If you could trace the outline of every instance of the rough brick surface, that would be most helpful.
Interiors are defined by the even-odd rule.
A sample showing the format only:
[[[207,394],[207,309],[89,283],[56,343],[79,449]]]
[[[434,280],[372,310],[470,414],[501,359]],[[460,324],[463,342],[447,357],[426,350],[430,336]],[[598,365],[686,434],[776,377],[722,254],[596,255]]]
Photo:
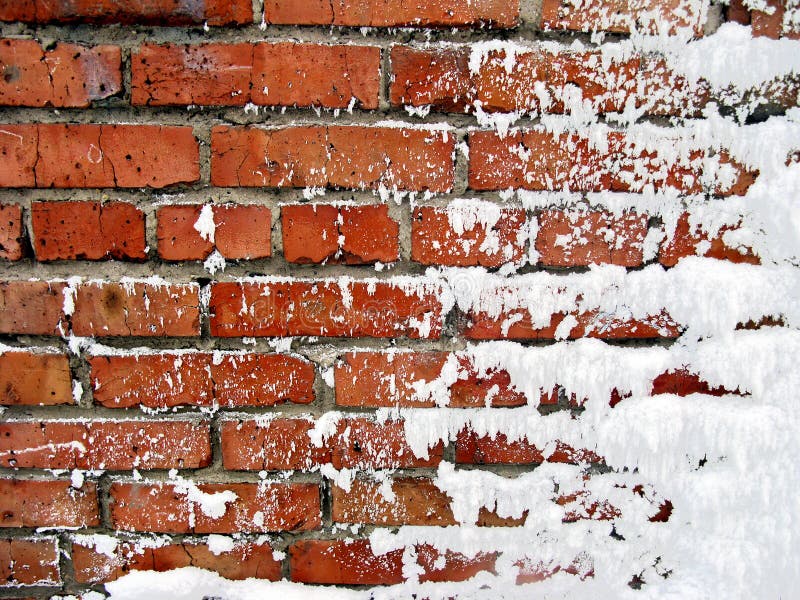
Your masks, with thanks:
[[[42,107],[88,107],[92,101],[99,100],[118,94],[122,89],[121,56],[120,47],[106,45],[89,47],[72,44],[58,44],[51,50],[46,50],[35,40],[3,39],[0,43],[0,105]]]
[[[23,231],[22,210],[19,205],[11,204],[0,204],[0,259],[15,261],[21,259],[24,253],[23,238]]]
[[[281,208],[281,214],[284,255],[287,261],[300,263],[341,262],[348,264],[364,264],[376,262],[393,262],[399,259],[399,224],[389,216],[387,205],[345,206],[314,204],[310,205],[286,205]]]
[[[312,530],[321,526],[319,488],[315,484],[235,483],[228,484],[216,483],[196,484],[200,492],[210,494],[230,492],[231,503],[226,503],[225,513],[219,516],[206,514],[198,504],[190,499],[189,492],[195,488],[171,484],[145,484],[114,482],[111,488],[111,518],[115,528],[126,531],[177,533],[245,533]]]
[[[63,313],[64,289],[66,284],[60,283],[51,283],[40,281],[10,281],[0,283],[0,333],[11,334],[51,335],[64,332],[62,322],[65,317]]]
[[[546,452],[525,440],[509,440],[503,433],[496,436],[481,436],[470,430],[463,430],[457,435],[456,446],[456,462],[474,464],[527,464],[547,462],[551,462],[575,464],[585,462],[601,462],[602,459],[592,452],[584,449],[574,449],[567,445],[556,441],[554,448],[549,448]]]
[[[197,285],[162,285],[136,282],[132,284],[100,283],[81,284],[75,294],[75,311],[72,317],[72,331],[79,336],[189,336],[199,335],[199,301]]]
[[[297,357],[272,354],[222,355],[216,358],[211,354],[190,352],[189,353],[131,356],[96,356],[89,359],[95,401],[109,408],[125,408],[136,406],[151,408],[170,408],[183,405],[208,406],[216,404],[223,407],[270,406],[287,402],[306,404],[314,400],[314,368],[312,364]]]
[[[41,261],[68,259],[98,260],[106,258],[136,260],[146,260],[145,219],[143,213],[130,203],[114,202],[103,204],[96,202],[34,202],[31,209],[34,249],[37,259]]]
[[[96,485],[90,482],[84,482],[80,489],[72,488],[69,481],[34,480],[1,478],[0,483],[0,527],[8,528],[31,527],[91,527],[99,525],[99,515]]]
[[[437,338],[441,332],[441,304],[434,293],[423,290],[405,290],[402,286],[383,282],[372,284],[355,281],[344,287],[338,283],[296,281],[278,283],[216,283],[212,287],[209,309],[212,335],[223,337],[250,336],[284,336],[307,335],[328,336]],[[431,323],[430,328],[419,328],[424,323]]]
[[[70,404],[74,402],[72,391],[72,380],[67,356],[60,354],[39,354],[21,351],[8,351],[0,354],[0,405],[49,405]]]
[[[356,480],[351,483],[349,491],[334,485],[332,489],[332,517],[335,522],[372,524],[389,526],[412,525],[454,525],[455,521],[450,506],[450,498],[435,486],[431,480],[422,478],[401,478],[395,480],[391,486],[395,499],[389,500],[383,495],[379,483],[365,480]]]
[[[618,217],[609,213],[593,212],[585,214],[568,212],[557,210],[549,210],[538,215],[538,229],[535,242],[535,248],[539,255],[539,263],[548,266],[568,267],[607,263],[629,267],[640,266],[643,262],[644,242],[648,232],[648,216],[629,213]]]
[[[212,155],[211,176],[213,185],[224,187],[323,187],[353,189],[396,188],[400,190],[446,192],[452,188],[454,177],[453,149],[455,141],[452,135],[441,132],[401,128],[346,126],[315,126],[268,129],[219,126],[212,129]]]
[[[148,547],[120,541],[111,557],[79,542],[72,543],[72,560],[75,567],[75,579],[80,583],[100,583],[113,581],[131,571],[154,571],[161,572],[191,566],[213,571],[230,580],[240,580],[251,578],[277,580],[281,579],[281,563],[275,559],[273,547],[266,543],[236,543],[232,550],[212,552],[207,544],[197,543],[170,544],[156,547]]]
[[[724,226],[714,235],[710,235],[702,230],[699,225],[693,225],[691,217],[688,213],[684,213],[679,218],[671,237],[667,237],[661,245],[659,252],[659,262],[665,266],[675,266],[683,257],[696,255],[739,263],[760,264],[760,259],[749,247],[728,245],[725,240],[725,233],[737,230],[735,226]]]
[[[56,585],[61,583],[57,542],[56,538],[28,539],[5,538],[0,541],[0,587],[10,587],[40,585]]]
[[[683,29],[689,29],[697,35],[701,35],[705,21],[705,13],[702,5],[688,0],[646,0],[642,1],[622,0],[603,1],[593,0],[580,4],[575,4],[561,0],[543,0],[542,6],[541,27],[546,30],[599,31],[622,33],[637,31],[653,34],[663,32],[674,34]]]
[[[521,209],[498,209],[484,221],[479,213],[470,214],[469,210],[461,211],[455,207],[451,209],[422,206],[415,208],[412,217],[411,259],[427,265],[498,267],[507,263],[520,263],[524,257],[528,235],[526,213]]]
[[[199,179],[199,149],[190,127],[179,127],[148,125],[99,125],[27,124],[23,125],[0,125],[0,187],[73,188],[109,188],[113,187],[134,188],[146,187],[159,188],[178,183],[191,183]]]
[[[559,114],[573,111],[572,101],[577,94],[597,112],[619,112],[628,107],[635,107],[647,113],[659,115],[694,113],[706,104],[708,92],[707,86],[701,84],[698,89],[692,89],[682,76],[671,71],[661,59],[646,57],[629,58],[606,63],[599,52],[562,52],[555,54],[546,50],[518,51],[514,56],[514,69],[509,71],[505,66],[507,57],[504,50],[490,50],[483,56],[476,72],[472,60],[473,48],[423,49],[396,45],[391,52],[392,82],[389,95],[394,106],[430,106],[438,111],[463,113],[469,111],[499,112],[530,111]]]
[[[98,469],[103,470],[193,468],[207,466],[211,460],[210,430],[208,422],[194,423],[187,421],[99,421],[83,423],[64,421],[14,421],[0,424],[0,466],[24,468],[69,469]]]
[[[0,6],[0,21],[21,21],[35,23],[57,22],[64,23],[116,23],[129,24],[138,23],[156,25],[201,25],[206,24],[214,26],[251,23],[253,18],[252,5],[249,0],[156,0],[145,2],[120,2],[113,0],[71,0],[67,2],[50,2],[46,0],[23,0],[19,2],[6,0]]]
[[[366,109],[377,108],[380,77],[380,48],[372,47],[285,43],[261,44],[210,44],[186,46],[146,44],[139,48],[132,58],[132,102],[136,105],[204,105],[243,106],[248,103],[276,106],[320,106],[328,108],[352,108],[353,104]]]
[[[289,0],[265,0],[265,22],[275,24],[332,25],[363,27],[417,26],[422,27],[453,27],[484,24],[500,28],[516,26],[519,13],[519,0],[506,1],[496,0],[457,0],[449,3],[442,0],[405,2],[398,0],[369,0],[357,2],[352,0],[335,0],[331,2],[316,0],[300,3]]]
[[[375,555],[368,540],[339,541],[313,540],[303,540],[293,544],[289,549],[292,581],[307,583],[358,585],[374,585],[399,583],[403,581],[403,550],[396,550],[383,555]]]
[[[716,172],[704,164],[705,152],[699,149],[691,153],[688,159],[674,161],[667,157],[659,157],[657,153],[641,150],[620,132],[607,133],[607,149],[602,149],[590,143],[588,137],[575,133],[553,134],[541,129],[515,131],[504,137],[495,132],[487,131],[474,132],[469,136],[470,152],[469,187],[476,190],[498,190],[514,188],[536,191],[549,191],[567,188],[573,191],[597,192],[606,190],[636,192],[650,186],[654,189],[673,189],[685,194],[695,194],[707,192],[718,195],[743,195],[758,176],[729,160],[724,153],[718,155],[716,164],[726,164],[734,169],[735,176],[732,182],[719,180]],[[710,184],[704,181],[707,167],[713,180]]]

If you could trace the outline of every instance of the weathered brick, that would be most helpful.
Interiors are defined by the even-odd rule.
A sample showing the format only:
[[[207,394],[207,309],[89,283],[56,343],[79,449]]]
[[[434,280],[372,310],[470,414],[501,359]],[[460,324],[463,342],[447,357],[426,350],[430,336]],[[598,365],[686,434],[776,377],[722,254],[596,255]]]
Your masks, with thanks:
[[[39,42],[33,40],[15,39],[2,39],[0,45],[0,105],[42,107],[88,107],[92,101],[106,98],[119,93],[122,89],[120,47],[106,45],[89,47],[65,43],[58,44],[51,50],[45,50]]]
[[[0,587],[11,587],[41,585],[57,585],[61,583],[58,546],[56,538],[48,538],[30,539],[10,538],[0,539]]]
[[[696,114],[708,101],[709,87],[704,81],[692,87],[683,76],[669,69],[663,59],[640,56],[617,60],[605,58],[598,51],[565,51],[558,53],[533,48],[514,52],[514,70],[507,69],[506,52],[501,49],[491,50],[482,55],[475,71],[475,48],[469,46],[441,49],[416,48],[396,45],[391,52],[392,81],[390,89],[390,101],[395,106],[429,106],[438,111],[462,113],[475,111],[496,112],[529,111],[558,114],[571,111],[576,94],[580,94],[582,111],[586,109],[586,102],[596,113],[619,112],[631,107],[656,115]]]
[[[270,406],[286,402],[306,404],[314,400],[313,388],[315,375],[313,364],[301,358],[276,354],[213,354],[196,352],[119,356],[95,356],[89,358],[95,402],[111,408],[128,408],[134,406],[153,408],[170,408],[182,405],[210,406],[215,403],[221,407]]]
[[[572,191],[597,192],[605,190],[635,192],[651,187],[656,190],[671,188],[686,194],[710,193],[721,196],[744,195],[757,176],[732,160],[723,151],[712,161],[703,149],[695,149],[685,158],[676,161],[642,149],[626,138],[623,132],[611,131],[603,141],[606,148],[602,149],[581,133],[550,133],[542,128],[512,131],[505,138],[492,131],[478,131],[470,134],[469,187],[476,190],[500,190],[515,188],[537,191],[561,190],[567,188]],[[715,165],[724,166],[733,171],[733,181],[720,177]]]
[[[703,5],[689,0],[620,0],[604,1],[594,0],[580,4],[576,4],[562,0],[543,0],[541,22],[541,28],[545,30],[602,31],[617,33],[627,33],[634,31],[655,34],[664,32],[673,35],[684,29],[689,29],[696,35],[702,35],[705,22],[707,8]]]
[[[401,583],[404,579],[403,574],[403,549],[395,550],[382,555],[375,555],[368,539],[355,540],[303,540],[294,542],[289,548],[291,580],[297,582],[323,584],[350,585],[384,585]]]
[[[335,366],[336,403],[341,406],[376,407],[435,407],[437,399],[422,391],[426,385],[441,376],[449,355],[445,352],[354,352],[345,354]],[[449,407],[484,407],[488,397],[492,406],[521,406],[527,403],[525,395],[513,388],[509,374],[505,371],[499,370],[480,375],[465,357],[457,357],[459,379],[449,387]],[[541,403],[553,403],[557,398],[557,392],[543,391]]]
[[[571,339],[586,337],[605,339],[631,339],[678,338],[682,330],[681,325],[677,323],[665,312],[640,318],[604,314],[597,311],[578,312],[567,315],[561,313],[552,315],[549,325],[542,327],[534,324],[527,310],[518,309],[505,312],[496,317],[484,312],[469,313],[463,328],[463,334],[470,339],[555,339],[556,330],[565,318],[573,316],[576,322],[565,336]]]
[[[310,0],[300,3],[290,0],[265,0],[264,5],[264,20],[268,24],[327,25],[361,27],[386,27],[405,26],[428,27],[450,27],[486,25],[498,28],[508,28],[516,26],[519,18],[519,0],[456,0],[448,2],[441,0],[408,2],[400,0],[335,0],[331,2],[324,0]]]
[[[450,506],[451,499],[429,479],[421,478],[397,478],[392,484],[392,490],[395,496],[393,500],[389,500],[382,495],[380,483],[366,480],[353,480],[349,492],[333,484],[332,488],[332,518],[334,522],[375,524],[390,526],[413,525],[456,525]]]
[[[444,208],[425,206],[415,208],[412,217],[412,243],[411,252],[412,260],[429,265],[498,267],[506,263],[519,263],[523,260],[528,237],[526,213],[523,209],[505,208],[501,209],[487,203],[480,208],[476,206],[460,208],[456,205]]]
[[[13,261],[20,260],[24,254],[24,231],[22,219],[22,210],[19,205],[11,204],[0,204],[0,259]]]
[[[80,489],[72,488],[69,481],[41,480],[21,480],[2,478],[0,482],[0,527],[12,528],[27,527],[91,527],[99,525],[99,512],[96,485],[91,482],[84,482]]]
[[[125,356],[93,356],[88,359],[94,400],[98,404],[111,408],[127,408],[137,406],[152,408],[170,408],[182,405],[210,406],[213,402],[212,381],[209,375],[212,355],[200,353],[183,353],[179,354],[148,354]]]
[[[253,205],[230,205],[212,206],[214,226],[213,238],[204,237],[195,226],[201,216],[202,205],[175,205],[161,207],[158,211],[157,237],[159,254],[162,259],[171,261],[194,260],[202,260],[208,257],[215,248],[225,259],[253,259],[271,256],[271,213],[268,207]]]
[[[438,338],[442,330],[442,306],[434,290],[426,290],[424,286],[419,287],[393,284],[391,280],[370,283],[361,281],[341,282],[295,280],[264,283],[244,283],[226,282],[213,284],[209,306],[211,335],[219,337],[316,335],[321,336]]]
[[[311,530],[321,526],[319,489],[318,485],[299,483],[290,484],[272,483],[203,483],[196,486],[202,494],[216,494],[230,491],[237,497],[226,504],[224,513],[219,516],[211,516],[203,512],[202,507],[188,498],[189,488],[174,484],[146,484],[115,482],[110,488],[111,504],[111,519],[116,529],[127,531],[147,531],[169,533],[243,533]]]
[[[23,125],[0,125],[0,187],[75,188],[102,188],[106,187],[139,188],[148,187],[159,188],[178,183],[191,183],[199,180],[199,147],[190,127],[146,125],[108,125],[27,124]]]
[[[443,453],[442,441],[428,449],[428,457],[419,457],[414,454],[407,441],[403,421],[397,420],[380,423],[368,418],[348,418],[340,421],[334,438],[330,441],[333,466],[338,469],[348,468],[353,469],[386,469],[435,467],[441,462]]]
[[[509,440],[505,434],[500,433],[495,436],[482,436],[471,430],[465,429],[458,433],[456,441],[456,450],[455,459],[457,463],[480,464],[533,464],[547,462],[574,464],[589,462],[597,463],[603,461],[598,455],[591,451],[583,449],[575,449],[561,442],[555,442],[555,446],[545,459],[544,450],[528,442],[526,438],[515,440]]]
[[[643,262],[644,242],[648,232],[648,216],[631,213],[619,216],[603,212],[590,212],[586,213],[556,210],[547,210],[538,215],[538,230],[535,241],[535,248],[539,255],[539,263],[543,265],[563,267],[586,266],[593,264],[612,264],[630,267],[640,266]]]
[[[182,337],[199,335],[199,285],[155,284],[136,282],[128,284],[105,282],[80,284],[75,294],[75,310],[72,316],[72,331],[79,336],[175,336]]]
[[[9,281],[0,283],[0,333],[9,334],[53,335],[64,333],[63,324],[64,283],[40,281]]]
[[[724,226],[713,236],[703,231],[701,224],[693,225],[689,213],[684,213],[679,217],[675,230],[671,236],[662,242],[659,252],[659,261],[662,265],[670,267],[676,265],[681,258],[688,256],[700,256],[739,263],[760,264],[760,259],[749,247],[731,247],[725,241],[725,233],[736,230],[737,226]]]
[[[326,447],[316,447],[311,443],[309,432],[314,426],[314,422],[308,419],[286,418],[277,418],[262,422],[257,419],[243,419],[224,421],[220,427],[223,464],[227,470],[307,470],[319,465],[329,463],[331,459],[331,451]]]
[[[142,24],[162,26],[201,25],[206,24],[213,26],[250,24],[253,20],[252,3],[248,0],[149,0],[145,2],[120,2],[116,0],[71,0],[67,2],[51,2],[47,0],[17,0],[0,3],[0,21],[20,21],[34,23],[51,23]]]
[[[348,264],[366,264],[376,262],[393,262],[399,259],[399,224],[389,216],[387,205],[343,206],[316,204],[286,205],[281,208],[283,251],[287,261],[300,263],[341,262]]]
[[[455,138],[447,132],[405,128],[346,126],[300,126],[277,129],[219,126],[212,128],[212,153],[211,176],[213,185],[223,187],[321,187],[355,189],[374,189],[380,186],[412,191],[448,192],[452,187],[454,179],[453,153]]]
[[[194,468],[206,466],[211,462],[210,427],[208,422],[172,421],[94,421],[82,422],[49,420],[51,421],[13,421],[0,424],[0,466],[23,468],[62,469],[97,469],[108,470]]]
[[[281,562],[274,558],[274,549],[267,543],[236,542],[232,550],[212,552],[207,544],[185,542],[147,548],[147,539],[140,545],[120,540],[112,556],[100,552],[78,539],[72,546],[71,556],[74,567],[75,578],[78,583],[104,583],[113,581],[131,571],[150,571],[163,572],[191,566],[215,572],[230,580],[239,580],[254,578],[276,581],[281,579]]]
[[[423,544],[416,546],[417,562],[422,568],[423,572],[420,576],[420,582],[429,581],[433,582],[462,581],[469,579],[484,571],[495,573],[495,566],[499,553],[495,552],[481,552],[473,556],[469,556],[449,550],[441,552],[432,546]]]
[[[666,394],[674,394],[680,396],[686,396],[692,394],[704,394],[716,396],[720,396],[730,394],[743,395],[739,390],[729,390],[722,386],[712,388],[711,385],[697,374],[692,372],[687,369],[678,369],[676,370],[669,370],[657,376],[653,381],[651,395]]]
[[[120,260],[146,260],[145,218],[142,212],[132,204],[121,202],[102,203],[77,201],[73,202],[32,202],[31,210],[34,250],[38,261],[69,259],[98,260],[108,258]]]
[[[0,405],[54,405],[74,403],[72,392],[72,381],[68,357],[62,354],[36,353],[22,351],[7,351],[0,354]]]
[[[766,0],[765,6],[768,10],[752,10],[750,14],[750,21],[752,25],[752,34],[755,36],[764,36],[776,39],[781,38],[800,39],[800,25],[795,21],[786,21],[785,14],[790,4],[788,0]]]

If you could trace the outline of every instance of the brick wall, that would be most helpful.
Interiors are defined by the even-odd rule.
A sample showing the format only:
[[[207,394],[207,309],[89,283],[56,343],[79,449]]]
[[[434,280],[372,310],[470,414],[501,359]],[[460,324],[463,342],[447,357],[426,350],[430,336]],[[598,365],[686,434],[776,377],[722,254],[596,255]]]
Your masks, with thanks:
[[[598,449],[555,438],[547,443],[491,430],[491,413],[531,407],[540,414],[579,418],[586,399],[558,380],[522,391],[507,371],[476,365],[470,344],[514,339],[527,349],[562,344],[565,339],[598,338],[610,346],[662,352],[692,324],[664,304],[647,313],[603,310],[590,302],[533,316],[529,304],[561,289],[538,276],[588,278],[598,264],[634,273],[646,267],[672,268],[688,256],[758,265],[758,251],[731,242],[741,223],[730,220],[710,232],[686,211],[560,204],[557,195],[664,193],[685,207],[742,198],[760,175],[723,147],[697,145],[681,155],[637,143],[622,126],[574,125],[575,93],[594,116],[633,110],[667,140],[680,119],[740,105],[704,79],[688,80],[656,52],[633,53],[610,63],[597,42],[626,40],[632,31],[700,38],[730,19],[770,38],[797,39],[798,31],[781,25],[785,7],[777,0],[771,15],[732,0],[729,7],[683,0],[572,4],[555,0],[364,1],[218,0],[149,2],[0,0],[0,402],[6,407],[0,429],[0,595],[37,597],[97,590],[131,571],[200,567],[232,580],[251,578],[349,586],[460,581],[513,571],[518,585],[566,574],[580,581],[594,578],[593,556],[547,557],[535,546],[513,558],[494,548],[450,549],[423,542],[381,553],[373,548],[375,531],[418,525],[428,532],[456,524],[472,531],[530,531],[537,516],[483,505],[467,523],[452,494],[436,482],[443,472],[522,477],[549,463],[581,472],[581,486],[545,493],[555,521],[567,527],[615,521],[630,504],[638,520],[656,527],[668,522],[674,505],[646,480],[622,494],[589,483],[611,469]],[[645,368],[646,394],[734,394],[686,365]],[[399,408],[429,410],[450,421],[481,407],[486,427],[468,423],[419,451]],[[798,78],[754,90],[776,115],[797,104]],[[462,300],[480,294],[469,266],[494,272],[496,294],[518,298],[492,307]],[[619,372],[604,404],[614,406],[631,394]],[[517,112],[517,126],[509,130],[497,116]],[[741,324],[752,328],[781,323],[780,314],[771,319]],[[545,118],[574,123],[557,131]],[[524,194],[546,199],[533,206]]]

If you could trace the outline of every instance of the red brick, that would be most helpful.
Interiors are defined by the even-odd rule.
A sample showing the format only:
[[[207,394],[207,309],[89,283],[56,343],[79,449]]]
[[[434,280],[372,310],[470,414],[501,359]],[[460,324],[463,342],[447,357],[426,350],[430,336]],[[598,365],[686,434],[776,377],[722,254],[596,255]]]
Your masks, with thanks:
[[[399,259],[399,224],[389,216],[387,205],[340,206],[316,204],[282,206],[281,212],[284,255],[287,261],[299,263],[340,262],[347,264],[367,264],[375,262],[393,262]]]
[[[172,421],[99,421],[81,422],[59,421],[16,421],[0,423],[0,465],[5,467],[55,469],[92,469],[111,470],[189,468],[208,466],[211,460],[210,427],[208,422]]]
[[[295,582],[323,584],[350,585],[380,585],[395,584],[403,582],[403,549],[398,549],[379,556],[374,553],[368,539],[354,540],[303,540],[294,542],[289,548],[291,580]]]
[[[229,204],[214,207],[213,211],[215,223],[215,245],[220,254],[227,259],[254,259],[271,257],[271,210],[265,206],[249,205],[235,205]]]
[[[742,395],[738,390],[729,390],[721,386],[712,388],[708,382],[704,380],[697,374],[685,369],[667,371],[657,376],[653,381],[651,395],[666,394],[672,394],[680,396],[686,396],[692,394],[704,394],[716,396],[720,396],[728,394],[733,394]]]
[[[227,408],[251,406],[270,406],[286,402],[308,404],[314,400],[313,388],[315,375],[314,364],[297,357],[274,354],[222,354],[216,357],[208,353],[182,352],[177,354],[114,356],[96,356],[89,358],[95,402],[111,408],[128,408],[134,406],[153,408],[170,408],[182,405],[209,406],[215,404]]]
[[[487,227],[488,223],[483,223],[477,213],[470,214],[469,208],[461,209],[454,205],[449,208],[439,208],[426,206],[414,208],[412,220],[412,260],[429,265],[498,267],[506,263],[519,263],[523,260],[528,235],[526,214],[523,209],[506,208],[497,210],[497,219],[491,227]],[[461,215],[464,222],[457,228],[454,222],[454,215]]]
[[[73,489],[68,481],[34,480],[18,480],[6,478],[0,480],[0,527],[91,527],[99,525],[98,503],[96,485],[91,482],[84,482],[80,489]]]
[[[354,480],[349,491],[332,484],[332,518],[334,522],[371,524],[391,526],[412,525],[429,526],[456,525],[450,506],[451,499],[428,479],[420,478],[398,478],[391,484],[395,496],[394,500],[388,500],[381,494],[381,484],[373,481]]]
[[[67,356],[60,354],[39,354],[23,351],[7,351],[0,354],[0,405],[54,405],[74,403],[70,368]]]
[[[766,11],[754,10],[750,13],[752,28],[752,32],[754,36],[765,36],[777,39],[782,37],[792,39],[800,39],[800,26],[795,25],[785,29],[783,25],[784,17],[788,4],[787,0],[766,0],[766,5],[774,10],[770,15]]]
[[[386,469],[435,467],[442,461],[443,445],[441,441],[428,450],[428,458],[418,457],[414,454],[407,441],[403,421],[398,420],[381,423],[368,418],[349,418],[339,421],[334,439],[328,441],[332,450],[332,464],[337,469]]]
[[[572,191],[597,192],[605,190],[635,192],[651,186],[655,190],[670,188],[686,194],[712,193],[720,196],[743,195],[754,181],[758,173],[747,171],[722,152],[718,157],[719,163],[729,165],[736,174],[736,180],[729,186],[717,181],[707,189],[702,182],[708,175],[703,164],[706,154],[701,148],[691,152],[689,159],[673,163],[655,153],[644,151],[625,139],[624,133],[612,130],[607,137],[608,148],[605,153],[591,144],[589,138],[576,133],[551,134],[541,128],[523,131],[512,131],[505,138],[492,131],[480,131],[470,134],[469,187],[478,190],[500,190],[515,188],[537,191],[548,191],[568,188]]]
[[[171,261],[202,260],[208,257],[215,248],[225,259],[253,259],[271,256],[271,213],[268,207],[252,205],[221,205],[211,207],[214,224],[213,238],[207,239],[195,227],[204,207],[200,205],[173,205],[162,207],[158,210],[158,222],[157,233],[159,254],[162,259]]]
[[[298,357],[275,354],[234,353],[213,361],[210,368],[214,386],[215,399],[220,406],[228,408],[250,406],[271,406],[284,403],[309,404],[315,400],[314,388],[315,370],[313,363]]]
[[[31,209],[34,250],[38,261],[69,259],[98,260],[108,258],[120,260],[146,260],[145,219],[143,213],[132,204],[121,202],[80,202],[33,202]]]
[[[243,283],[227,282],[213,284],[209,308],[211,335],[218,337],[259,336],[291,336],[310,335],[321,336],[439,338],[442,330],[442,307],[435,293],[424,289],[407,290],[388,281],[372,283],[353,281],[344,286],[339,283],[322,280],[317,282],[297,280],[266,283]],[[430,323],[430,330],[420,329],[420,324]]]
[[[415,393],[417,386],[431,382],[440,376],[448,358],[448,354],[444,352],[355,352],[345,354],[335,367],[336,403],[341,406],[376,407],[434,407],[435,399]],[[493,371],[480,375],[465,357],[457,357],[459,378],[449,389],[449,407],[484,407],[488,397],[492,406],[520,406],[527,404],[525,395],[512,388],[509,374],[505,371]],[[542,403],[551,403],[552,391],[542,392]]]
[[[495,567],[499,552],[482,552],[470,557],[461,553],[448,550],[442,553],[429,545],[416,545],[417,561],[424,571],[420,576],[420,582],[429,581],[433,582],[462,581],[469,579],[481,572],[486,571],[496,574]]]
[[[545,462],[576,464],[587,462],[602,462],[602,458],[590,450],[580,449],[575,449],[559,441],[555,443],[555,447],[550,455],[545,459],[543,450],[528,442],[526,438],[518,440],[509,440],[505,434],[500,433],[495,436],[481,436],[471,430],[464,429],[458,433],[456,441],[456,450],[455,459],[457,463],[478,464],[533,464]]]
[[[119,47],[106,45],[90,47],[64,43],[56,45],[54,49],[45,51],[41,44],[35,40],[13,39],[0,40],[0,104],[0,105],[42,107],[88,107],[92,101],[102,99],[118,94],[122,90],[121,71],[121,53]]]
[[[455,138],[447,132],[383,127],[341,126],[301,126],[278,129],[219,126],[212,129],[212,156],[211,173],[212,185],[223,187],[321,187],[355,189],[374,189],[380,186],[412,191],[448,192],[452,187],[454,178],[453,154]]]
[[[21,259],[24,254],[24,233],[22,219],[22,211],[20,205],[8,204],[2,204],[0,207],[0,259],[15,261]]]
[[[0,283],[0,333],[9,334],[52,335],[63,333],[63,322],[64,283],[52,283],[44,281],[9,281]]]
[[[335,109],[350,108],[352,99],[364,109],[377,109],[380,85],[380,48],[364,46],[285,43],[174,45],[143,44],[132,56],[132,104],[137,105],[196,105],[243,106],[248,103],[271,106],[318,106]]]
[[[300,25],[327,25],[361,27],[386,27],[405,26],[428,27],[451,27],[485,25],[498,28],[508,28],[517,26],[519,15],[519,0],[456,0],[448,2],[441,0],[407,2],[402,0],[336,0],[332,3],[325,0],[310,0],[300,3],[293,0],[266,0],[264,4],[265,22],[269,24]]]
[[[223,464],[227,470],[307,470],[319,465],[329,463],[331,459],[330,449],[324,447],[318,448],[312,445],[308,432],[315,426],[313,421],[305,419],[276,418],[261,422],[257,419],[223,421],[220,430]]]
[[[749,248],[735,248],[726,244],[724,240],[724,234],[729,231],[735,231],[737,226],[723,226],[713,237],[704,232],[700,224],[692,228],[689,213],[684,213],[679,218],[674,232],[671,239],[666,239],[662,242],[659,253],[659,262],[663,265],[668,267],[675,266],[682,257],[700,255],[706,257],[738,263],[760,264],[760,258]]]
[[[225,513],[219,518],[208,516],[173,484],[144,484],[116,482],[111,485],[111,519],[116,529],[127,531],[147,531],[169,533],[242,533],[312,530],[321,526],[319,489],[316,484],[246,483],[198,483],[197,487],[202,493],[213,494],[229,490],[238,497],[232,502],[227,503]]]
[[[57,540],[53,538],[28,539],[10,538],[0,539],[0,582],[0,587],[10,587],[40,585],[57,585],[61,583],[61,577],[59,567],[59,556]]]
[[[669,69],[661,59],[638,57],[607,63],[599,52],[581,51],[567,51],[556,54],[549,51],[532,49],[515,53],[513,71],[509,72],[503,64],[507,54],[502,50],[489,50],[475,74],[470,68],[471,47],[439,49],[420,49],[396,45],[391,51],[392,81],[390,89],[390,102],[395,106],[430,106],[436,110],[457,113],[472,112],[479,106],[483,112],[531,111],[560,114],[571,110],[565,100],[580,91],[583,102],[588,102],[595,112],[621,112],[631,105],[649,114],[669,115],[697,113],[708,101],[709,87],[704,83],[692,88],[682,76]],[[543,105],[545,94],[549,100]]]
[[[213,403],[212,382],[209,373],[212,355],[199,353],[128,356],[95,356],[88,359],[94,399],[96,403],[111,408],[127,408],[137,406],[160,409],[184,405],[209,406]]]
[[[725,19],[728,21],[736,22],[743,25],[750,25],[750,11],[744,4],[743,0],[731,0],[725,10]]]
[[[113,581],[131,571],[150,571],[163,572],[191,566],[215,572],[230,580],[239,580],[254,578],[276,581],[281,579],[281,562],[274,558],[272,547],[267,543],[236,542],[232,550],[213,553],[206,544],[184,542],[155,547],[120,541],[112,557],[85,546],[79,541],[73,542],[71,556],[77,583],[103,583]]]
[[[120,2],[116,0],[71,0],[67,2],[51,2],[44,0],[24,0],[15,2],[4,2],[0,7],[0,21],[21,21],[33,23],[85,23],[108,24],[112,23],[131,24],[142,24],[162,26],[199,25],[207,24],[211,26],[251,24],[253,20],[252,3],[248,0],[150,0],[146,2]]]
[[[34,170],[38,160],[37,150],[39,135],[38,127],[34,125],[23,125],[1,124],[0,129],[0,167],[0,187],[35,187],[36,177]]]
[[[103,125],[28,124],[24,125],[0,125],[0,173],[0,187],[76,188],[109,187],[132,188],[161,188],[172,184],[196,182],[199,178],[199,147],[190,127],[181,127],[146,125]]]
[[[563,267],[586,266],[593,264],[611,264],[629,267],[640,266],[643,262],[644,242],[648,232],[648,216],[630,213],[617,217],[610,213],[598,212],[581,213],[556,210],[546,210],[538,216],[538,231],[535,242],[535,248],[539,255],[539,263],[543,265]]]
[[[677,338],[683,329],[665,312],[637,319],[599,313],[595,310],[570,314],[578,321],[566,336],[571,339],[586,337],[605,339],[629,339]],[[567,314],[554,314],[549,325],[544,327],[534,326],[527,310],[519,309],[506,312],[497,317],[482,312],[470,313],[462,332],[469,339],[555,339],[556,330]]]
[[[545,30],[600,31],[619,33],[627,33],[633,30],[653,34],[664,32],[673,35],[682,29],[689,28],[698,36],[702,35],[705,15],[700,5],[690,0],[614,0],[610,2],[595,0],[581,4],[575,4],[561,0],[544,0],[542,7],[541,28]]]
[[[518,569],[516,580],[517,585],[540,582],[548,579],[558,572],[563,572],[579,576],[582,580],[587,577],[594,577],[594,569],[593,562],[587,555],[579,555],[571,564],[563,566],[551,560],[535,559],[531,557],[526,557],[522,560],[513,563]]]
[[[153,284],[137,282],[130,284],[104,283],[88,283],[79,285],[75,297],[75,310],[72,316],[72,331],[79,336],[173,336],[182,337],[199,335],[199,287],[195,284],[180,285],[174,284]]]

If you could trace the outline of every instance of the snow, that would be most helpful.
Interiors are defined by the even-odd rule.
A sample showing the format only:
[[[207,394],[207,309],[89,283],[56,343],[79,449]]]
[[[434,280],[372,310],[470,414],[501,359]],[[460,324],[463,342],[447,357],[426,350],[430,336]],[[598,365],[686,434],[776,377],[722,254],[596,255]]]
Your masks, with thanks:
[[[193,227],[199,234],[201,238],[213,244],[215,240],[215,231],[216,227],[214,219],[213,209],[212,205],[205,204],[202,208],[200,214]]]

